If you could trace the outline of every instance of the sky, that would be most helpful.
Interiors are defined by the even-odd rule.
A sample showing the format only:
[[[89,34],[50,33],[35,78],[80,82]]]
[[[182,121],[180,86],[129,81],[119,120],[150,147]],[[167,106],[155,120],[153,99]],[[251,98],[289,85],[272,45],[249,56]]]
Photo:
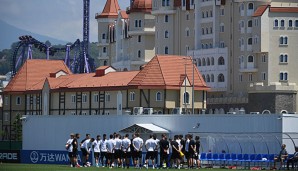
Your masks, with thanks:
[[[28,31],[58,39],[63,40],[69,42],[73,42],[78,38],[82,41],[83,17],[83,0],[0,0],[0,20],[2,20],[9,24]],[[97,42],[97,33],[98,31],[97,22],[95,18],[95,13],[101,13],[106,2],[106,0],[90,0],[90,36],[89,38],[90,42]],[[121,9],[125,10],[129,5],[130,0],[118,0]]]

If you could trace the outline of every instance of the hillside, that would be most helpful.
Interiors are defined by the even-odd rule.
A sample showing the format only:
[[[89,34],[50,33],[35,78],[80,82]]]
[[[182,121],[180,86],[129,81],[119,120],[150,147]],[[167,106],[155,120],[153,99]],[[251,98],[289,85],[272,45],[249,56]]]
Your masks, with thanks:
[[[68,42],[45,36],[33,33],[29,31],[23,30],[21,29],[8,24],[5,22],[1,20],[0,21],[0,29],[1,27],[0,35],[1,39],[0,44],[0,50],[7,49],[9,49],[12,43],[18,41],[18,37],[22,35],[30,35],[36,39],[42,42],[49,41],[53,44],[65,44]]]

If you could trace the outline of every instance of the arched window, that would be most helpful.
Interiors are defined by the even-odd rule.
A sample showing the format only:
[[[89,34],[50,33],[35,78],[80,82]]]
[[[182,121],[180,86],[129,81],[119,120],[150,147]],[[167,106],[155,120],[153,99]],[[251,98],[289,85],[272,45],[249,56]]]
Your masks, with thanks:
[[[219,74],[218,77],[218,82],[224,82],[225,80],[224,75],[223,74]]]
[[[206,61],[204,57],[202,60],[202,65],[205,66],[206,66]]]
[[[278,27],[278,20],[276,18],[274,21],[274,27]]]
[[[141,58],[141,51],[139,49],[138,54],[138,58]]]
[[[206,13],[202,12],[202,18],[205,18],[205,14]]]
[[[210,34],[214,33],[213,32],[213,30],[211,26],[210,28]]]
[[[210,11],[210,17],[213,17],[213,13],[214,12]]]
[[[165,54],[166,54],[170,53],[167,51],[169,51],[167,45],[165,48]]]
[[[206,77],[206,82],[210,82],[210,77],[208,73]]]
[[[254,4],[253,3],[249,3],[248,6],[248,10],[253,10],[254,8]]]
[[[215,75],[211,74],[211,82],[214,82],[214,76]]]
[[[213,44],[211,42],[209,45],[209,48],[213,48]]]
[[[104,62],[104,66],[107,66],[107,61],[105,60]]]
[[[210,58],[207,58],[207,66],[210,66]]]
[[[283,19],[282,19],[280,23],[280,26],[283,27],[284,27],[284,25],[285,23]]]
[[[198,61],[198,66],[201,66],[202,65],[201,60],[201,59],[196,60]]]
[[[249,63],[253,63],[254,61],[254,57],[250,55],[249,57],[248,55],[248,61]]]
[[[103,53],[106,53],[106,47],[103,47]]]
[[[291,20],[290,19],[288,23],[289,27],[292,27],[293,25],[293,21]]]
[[[204,74],[202,76],[204,80],[205,82],[206,80],[206,78]]]
[[[204,44],[201,44],[203,50],[205,48]]]
[[[209,34],[208,28],[206,28],[206,34]]]
[[[225,63],[224,59],[221,55],[221,57],[219,57],[218,61],[218,65],[224,65]]]
[[[248,23],[248,27],[252,27],[252,20],[249,20]]]
[[[139,20],[139,27],[143,26],[142,25],[142,20]]]
[[[106,39],[106,34],[104,32],[102,35],[102,39]]]
[[[252,45],[252,38],[248,38],[248,42],[247,43],[248,45]]]
[[[157,92],[156,95],[156,101],[162,101],[162,96],[161,92]]]
[[[135,92],[130,92],[130,101],[135,101]]]
[[[214,65],[214,57],[211,57],[211,65]]]
[[[184,93],[183,103],[185,104],[189,104],[189,93],[187,92]]]

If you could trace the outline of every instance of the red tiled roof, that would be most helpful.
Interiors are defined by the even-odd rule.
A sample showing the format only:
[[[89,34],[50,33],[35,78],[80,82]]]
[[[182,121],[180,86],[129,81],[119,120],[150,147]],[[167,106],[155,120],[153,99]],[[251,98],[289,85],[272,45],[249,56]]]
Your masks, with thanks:
[[[59,60],[50,60],[34,59],[30,59],[32,60],[27,60],[19,70],[13,79],[12,79],[4,90],[5,92],[9,91],[10,92],[21,92],[28,91],[41,90],[43,86],[45,79],[50,76],[50,73],[55,73],[59,71],[63,71],[66,73],[70,74],[71,72],[68,68],[64,63],[63,61]]]
[[[265,12],[269,5],[263,5],[259,6],[255,12],[254,11],[253,17],[255,17],[262,16],[264,12]]]
[[[126,12],[127,11],[121,11],[120,13],[122,18],[124,19],[128,19],[129,16],[128,15]]]
[[[76,74],[61,76],[57,78],[48,78],[48,81],[51,89],[57,89],[64,88],[68,89],[89,88],[105,88],[110,89],[114,87],[127,87],[129,82],[136,76],[139,71],[127,71],[125,72],[111,72],[101,77],[95,77],[95,73],[81,74]]]
[[[134,0],[132,4],[131,5],[130,12],[151,12],[152,10],[152,0]]]
[[[95,18],[97,19],[98,18],[117,18],[118,16],[118,12],[120,9],[120,7],[118,3],[118,0],[107,0],[107,1],[103,10],[101,14],[96,16]]]
[[[270,12],[274,12],[285,13],[298,13],[298,7],[270,7]]]
[[[191,85],[193,84],[192,77],[192,71],[194,66],[194,85],[195,89],[200,90],[205,89],[205,90],[209,89],[206,84],[196,66],[192,62],[191,58],[185,56],[163,55],[161,56],[157,55],[149,62],[147,64],[139,73],[129,84],[130,85],[141,87],[159,88],[163,87],[169,89],[180,89],[185,78],[185,66],[186,68],[186,74],[187,78]]]

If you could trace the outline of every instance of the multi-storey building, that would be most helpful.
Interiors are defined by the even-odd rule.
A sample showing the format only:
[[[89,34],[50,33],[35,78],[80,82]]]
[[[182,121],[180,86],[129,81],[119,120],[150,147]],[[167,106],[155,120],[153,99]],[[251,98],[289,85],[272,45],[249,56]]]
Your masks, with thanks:
[[[131,5],[124,11],[120,10],[117,0],[107,0],[106,4],[101,14],[96,14],[96,18],[98,22],[99,38],[99,55],[100,65],[111,65],[118,70],[139,70],[141,66],[150,61],[155,54],[155,19],[153,15],[151,15],[152,7],[151,0],[137,0],[131,1]]]
[[[298,33],[296,28],[298,12],[297,1],[265,0],[252,1],[246,0],[229,1],[227,0],[197,0],[195,4],[196,8],[195,29],[196,27],[195,47],[195,51],[189,51],[188,55],[192,55],[198,66],[198,67],[211,90],[208,94],[208,112],[212,113],[220,111],[225,112],[237,112],[242,109],[248,112],[262,112],[262,111],[275,113],[286,112],[296,112],[297,96],[296,97],[297,86],[296,88],[297,79],[290,74],[295,72],[295,53],[297,50]]]

